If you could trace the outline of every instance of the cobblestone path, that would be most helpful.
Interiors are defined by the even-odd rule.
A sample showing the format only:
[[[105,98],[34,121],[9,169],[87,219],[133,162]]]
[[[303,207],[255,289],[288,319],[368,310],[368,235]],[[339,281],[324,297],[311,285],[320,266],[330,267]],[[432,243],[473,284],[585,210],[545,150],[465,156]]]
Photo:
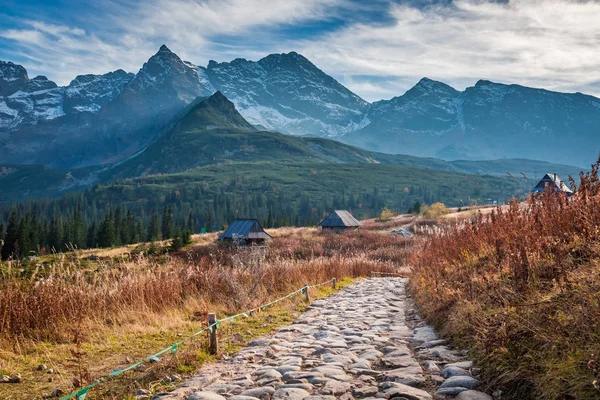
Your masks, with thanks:
[[[324,299],[317,300],[291,325],[282,328],[272,336],[252,341],[236,355],[224,361],[208,364],[196,375],[173,392],[156,394],[152,399],[185,400],[290,400],[377,399],[420,400],[454,398],[458,400],[489,400],[490,396],[474,390],[478,386],[477,371],[465,357],[466,353],[452,350],[418,317],[405,293],[406,279],[402,278],[363,279]]]

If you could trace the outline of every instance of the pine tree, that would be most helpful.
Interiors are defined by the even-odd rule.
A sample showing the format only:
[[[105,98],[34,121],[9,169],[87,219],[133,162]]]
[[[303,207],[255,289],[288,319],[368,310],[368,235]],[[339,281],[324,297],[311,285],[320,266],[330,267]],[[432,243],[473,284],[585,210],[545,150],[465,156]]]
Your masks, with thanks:
[[[98,231],[97,243],[98,247],[102,248],[111,247],[116,244],[116,235],[114,225],[114,219],[111,211],[104,219],[100,225]]]
[[[3,245],[0,253],[3,260],[9,259],[11,257],[18,257],[18,245],[17,241],[18,239],[19,221],[17,215],[16,209],[13,209],[10,216]]]
[[[194,231],[194,224],[192,215],[191,210],[188,214],[187,225],[187,229],[190,233],[191,235]]]
[[[81,206],[78,202],[73,215],[73,219],[71,225],[71,238],[73,246],[77,248],[84,248],[86,245],[86,233],[83,222]]]
[[[3,241],[5,237],[4,224],[0,222],[0,243],[3,242]]]
[[[20,221],[19,224],[17,237],[17,241],[19,248],[19,253],[22,258],[30,254],[34,247],[30,241],[31,221],[30,215],[26,214]]]
[[[155,209],[154,208],[151,218],[150,223],[148,227],[147,238],[148,241],[154,241],[159,239],[160,231],[158,216]]]
[[[172,238],[174,233],[174,229],[173,212],[170,206],[165,206],[162,219],[162,228],[161,230],[163,239],[167,239]]]
[[[86,242],[87,248],[93,248],[97,247],[97,233],[98,235],[96,223],[97,222],[93,221],[88,228]]]

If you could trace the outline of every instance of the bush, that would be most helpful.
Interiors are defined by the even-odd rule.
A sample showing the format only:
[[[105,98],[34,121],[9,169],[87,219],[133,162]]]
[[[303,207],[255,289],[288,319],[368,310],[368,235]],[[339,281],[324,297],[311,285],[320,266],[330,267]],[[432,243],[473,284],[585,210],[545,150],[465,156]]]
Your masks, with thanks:
[[[430,206],[424,205],[420,207],[420,214],[426,218],[434,219],[438,219],[445,215],[450,213],[449,209],[441,202],[437,202]]]
[[[378,222],[386,222],[390,220],[395,216],[394,212],[393,212],[387,208],[384,208],[377,219]]]

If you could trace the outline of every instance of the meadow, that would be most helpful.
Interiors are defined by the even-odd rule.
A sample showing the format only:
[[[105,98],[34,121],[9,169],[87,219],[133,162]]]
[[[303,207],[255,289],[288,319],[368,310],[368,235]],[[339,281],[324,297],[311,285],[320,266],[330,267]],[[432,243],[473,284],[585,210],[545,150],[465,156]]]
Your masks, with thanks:
[[[266,247],[229,247],[215,244],[216,234],[194,236],[194,245],[178,252],[161,254],[167,243],[154,243],[156,255],[149,254],[151,244],[101,250],[90,250],[46,256],[31,262],[10,262],[2,264],[0,282],[0,375],[22,374],[23,384],[0,384],[0,397],[4,399],[38,398],[56,391],[69,392],[149,355],[205,327],[208,312],[216,312],[220,318],[253,308],[294,291],[306,284],[321,283],[336,277],[340,282],[339,288],[357,278],[369,276],[371,271],[381,271],[406,273],[412,240],[378,231],[375,223],[370,229],[342,234],[322,233],[313,228],[283,228],[268,231],[275,236]],[[133,394],[138,386],[155,390],[171,388],[175,383],[164,379],[175,374],[184,377],[190,375],[206,361],[212,359],[206,349],[206,336],[201,335],[169,359],[156,365],[146,364],[143,371],[136,370],[105,383],[88,394],[88,398],[121,399]],[[290,323],[306,304],[298,298],[268,311],[237,322],[221,332],[225,354],[230,353],[251,338],[268,332],[282,324]],[[311,296],[317,297],[331,293],[332,287],[311,288]],[[42,364],[53,371],[37,370]]]

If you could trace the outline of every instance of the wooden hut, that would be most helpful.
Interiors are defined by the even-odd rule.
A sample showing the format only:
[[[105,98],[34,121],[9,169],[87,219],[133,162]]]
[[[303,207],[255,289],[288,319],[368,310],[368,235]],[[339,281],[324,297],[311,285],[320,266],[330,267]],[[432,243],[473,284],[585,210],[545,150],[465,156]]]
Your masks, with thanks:
[[[355,218],[349,212],[345,210],[334,210],[322,221],[318,225],[324,230],[331,230],[339,232],[350,230],[356,230],[360,228],[361,223]]]
[[[573,194],[573,191],[555,174],[548,173],[544,175],[544,176],[534,188],[533,193],[541,192],[547,190],[553,190],[561,192],[569,196]]]
[[[264,244],[265,240],[272,237],[264,231],[258,220],[254,219],[236,219],[229,225],[228,229],[218,236],[218,241],[229,242],[242,245],[259,244]]]

